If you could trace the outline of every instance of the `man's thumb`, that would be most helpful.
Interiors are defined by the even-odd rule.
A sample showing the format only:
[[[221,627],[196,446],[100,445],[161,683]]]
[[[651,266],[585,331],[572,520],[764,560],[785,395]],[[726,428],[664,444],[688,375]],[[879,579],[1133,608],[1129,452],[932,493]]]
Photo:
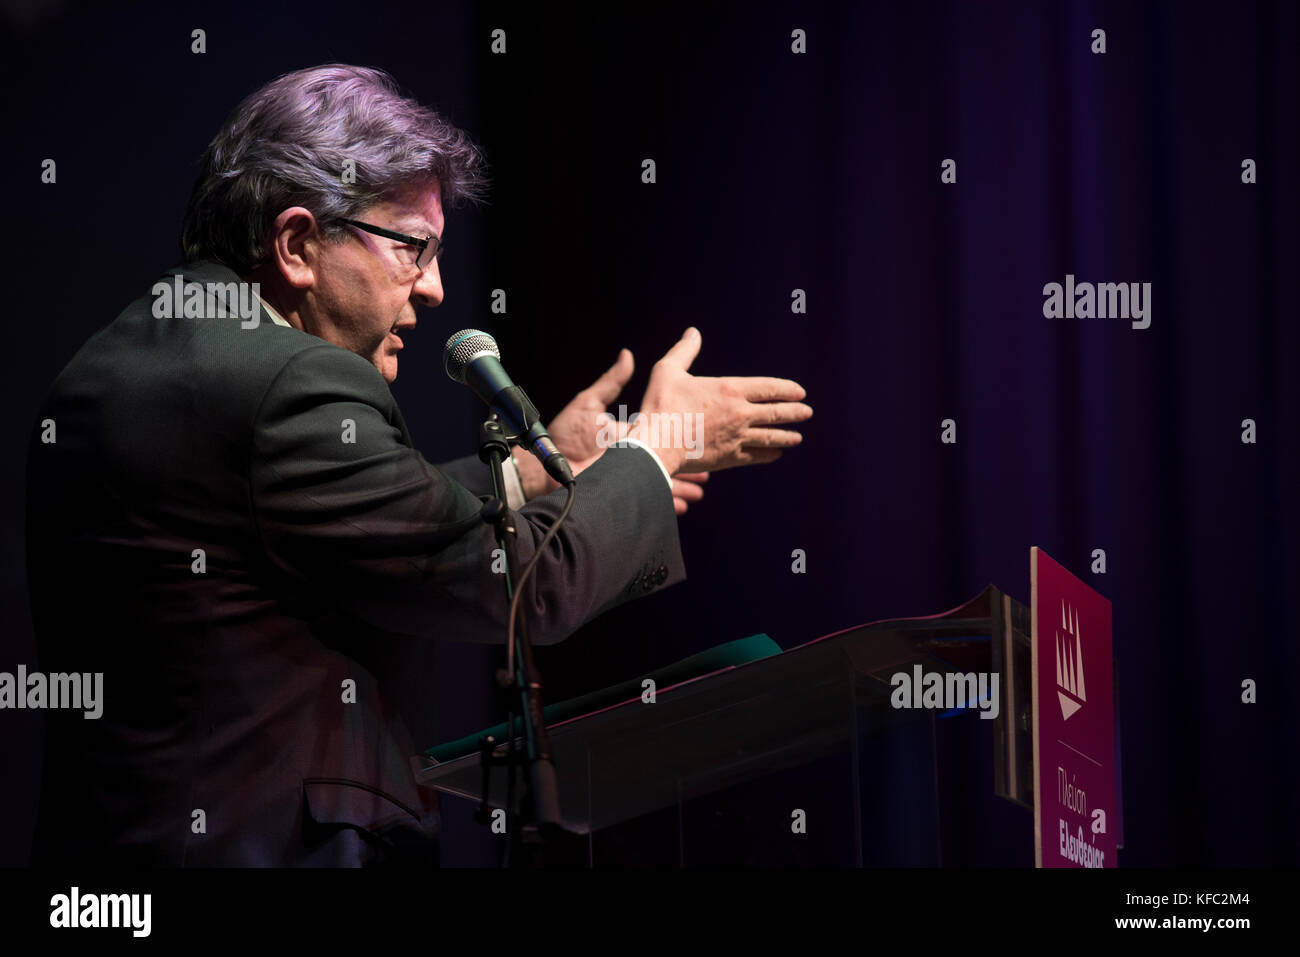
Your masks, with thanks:
[[[630,379],[634,369],[634,360],[631,351],[623,347],[620,352],[615,364],[605,371],[592,386],[591,389],[601,406],[607,406],[615,400]]]
[[[679,341],[665,354],[664,359],[679,365],[683,370],[688,369],[698,354],[702,343],[702,338],[698,329],[693,326],[687,329]]]

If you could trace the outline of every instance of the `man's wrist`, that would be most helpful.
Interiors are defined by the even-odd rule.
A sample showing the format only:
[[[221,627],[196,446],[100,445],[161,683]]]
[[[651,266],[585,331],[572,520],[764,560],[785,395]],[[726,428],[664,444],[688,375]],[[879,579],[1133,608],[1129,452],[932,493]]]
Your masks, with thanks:
[[[652,452],[668,476],[671,485],[671,476],[681,470],[685,459],[685,450],[668,447],[657,447],[650,444],[647,440],[649,436],[649,431],[643,414],[632,426],[625,437],[629,444],[635,444]]]
[[[664,477],[671,491],[672,488],[672,476],[658,451],[642,441],[634,437],[629,435],[622,440],[621,444],[632,447],[642,449],[651,455]]]
[[[512,451],[512,458],[518,471],[525,498],[528,502],[561,487],[547,472],[539,460],[533,455],[514,447]]]

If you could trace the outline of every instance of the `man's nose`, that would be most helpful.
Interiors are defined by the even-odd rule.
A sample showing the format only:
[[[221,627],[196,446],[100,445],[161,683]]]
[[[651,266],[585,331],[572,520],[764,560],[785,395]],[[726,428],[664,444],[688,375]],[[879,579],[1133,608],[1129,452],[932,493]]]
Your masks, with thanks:
[[[431,308],[438,306],[442,301],[444,296],[441,280],[438,261],[435,257],[416,280],[412,290],[412,299],[419,304]]]

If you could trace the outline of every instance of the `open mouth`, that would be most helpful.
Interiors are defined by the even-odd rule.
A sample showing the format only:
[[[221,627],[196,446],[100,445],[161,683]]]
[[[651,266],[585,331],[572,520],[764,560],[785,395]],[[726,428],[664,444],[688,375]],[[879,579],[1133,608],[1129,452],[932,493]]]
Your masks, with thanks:
[[[415,328],[415,322],[399,318],[390,328],[388,332],[388,336],[395,340],[398,348],[402,348],[402,340],[400,337],[400,330],[405,329],[409,330]]]

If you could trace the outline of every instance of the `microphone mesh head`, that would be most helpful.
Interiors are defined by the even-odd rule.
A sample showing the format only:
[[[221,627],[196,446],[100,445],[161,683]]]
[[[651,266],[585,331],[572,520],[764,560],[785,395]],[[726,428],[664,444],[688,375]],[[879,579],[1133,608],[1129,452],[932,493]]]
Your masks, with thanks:
[[[499,360],[500,354],[495,339],[490,335],[477,329],[465,329],[456,333],[449,338],[444,349],[444,368],[448,376],[458,383],[465,384],[466,380],[465,375],[471,361],[476,357],[485,353]]]

